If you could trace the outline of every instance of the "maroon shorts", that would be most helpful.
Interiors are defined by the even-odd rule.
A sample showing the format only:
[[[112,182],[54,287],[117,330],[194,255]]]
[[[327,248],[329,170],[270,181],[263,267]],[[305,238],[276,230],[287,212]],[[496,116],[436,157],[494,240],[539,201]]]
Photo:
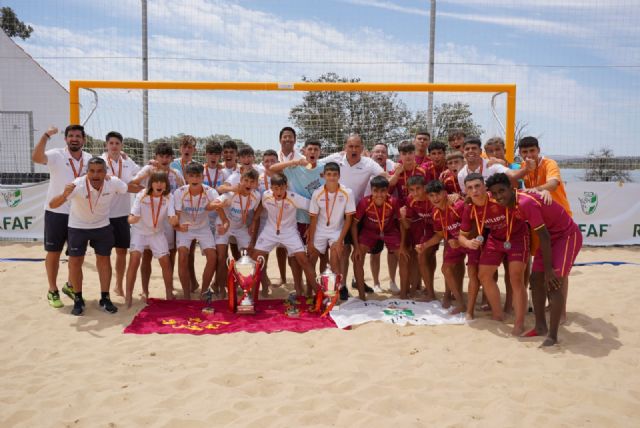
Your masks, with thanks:
[[[555,274],[559,277],[568,277],[574,262],[582,246],[583,240],[582,235],[577,226],[574,231],[569,234],[551,242],[552,256],[552,264]],[[539,247],[535,254],[532,269],[533,272],[544,272],[544,267],[541,249]]]
[[[308,229],[309,225],[304,223],[299,223],[298,221],[297,226],[297,228],[300,236],[305,246],[307,244],[306,233]]]
[[[399,232],[396,234],[385,234],[383,238],[377,233],[370,231],[364,228],[360,233],[358,237],[359,243],[368,247],[369,249],[374,248],[378,241],[383,240],[386,247],[388,251],[393,252],[397,251],[400,246],[401,238]]]
[[[504,241],[496,240],[490,236],[482,249],[480,256],[479,264],[483,265],[500,266],[505,258],[509,262],[518,262],[527,263],[529,254],[530,242],[528,231],[527,233],[516,237],[512,237],[510,241],[511,248],[507,249],[504,248]]]
[[[446,243],[444,248],[443,263],[446,264],[458,264],[464,262],[464,260],[468,250],[462,247],[454,248],[451,247]]]
[[[467,256],[467,266],[469,265],[473,265],[477,266],[480,261],[480,257],[481,251],[479,248],[478,250],[464,249],[465,252]]]
[[[435,233],[431,225],[427,225],[426,227],[422,227],[422,225],[411,225],[407,232],[407,240],[411,247],[413,247],[416,245],[421,244],[427,241],[433,237]]]

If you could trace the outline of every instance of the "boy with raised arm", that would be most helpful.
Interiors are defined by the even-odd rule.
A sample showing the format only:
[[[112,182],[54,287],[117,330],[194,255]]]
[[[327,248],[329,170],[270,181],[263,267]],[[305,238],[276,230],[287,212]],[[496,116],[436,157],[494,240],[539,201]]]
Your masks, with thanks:
[[[278,173],[271,176],[271,189],[266,191],[262,196],[262,200],[254,216],[254,220],[251,228],[253,236],[252,240],[253,246],[252,257],[265,256],[278,245],[283,245],[290,256],[294,257],[304,273],[307,281],[306,296],[311,297],[315,280],[315,274],[307,257],[303,243],[297,229],[296,220],[296,210],[301,209],[309,210],[309,200],[293,192],[287,190],[287,177]],[[261,210],[267,210],[267,226],[258,234]],[[303,295],[302,286],[296,288],[296,294]]]
[[[203,171],[203,165],[193,162],[186,166],[185,172],[188,184],[176,190],[174,196],[175,210],[179,220],[176,237],[176,246],[178,250],[178,266],[179,278],[182,286],[185,300],[189,300],[192,289],[189,268],[189,257],[190,249],[196,241],[199,245],[206,259],[202,280],[202,284],[208,286],[211,282],[216,269],[217,256],[216,251],[216,242],[209,226],[209,217],[208,212],[215,208],[213,201],[217,199],[219,195],[213,188],[202,185]],[[221,233],[228,227],[228,221],[223,211],[218,207],[219,222]],[[203,286],[202,292],[206,291]]]
[[[366,300],[364,284],[364,255],[382,240],[388,251],[396,253],[399,259],[401,288],[400,289],[400,299],[408,298],[409,289],[408,274],[408,252],[406,246],[406,233],[400,224],[400,208],[398,200],[388,195],[389,182],[384,176],[378,176],[371,179],[371,195],[363,198],[357,205],[355,217],[351,227],[351,234],[355,249],[353,254],[354,272],[360,300]],[[358,225],[361,221],[362,227],[359,232]]]
[[[345,187],[339,183],[340,175],[340,166],[334,162],[330,162],[324,165],[323,175],[325,182],[324,186],[314,192],[311,199],[309,211],[311,218],[309,233],[308,248],[311,260],[311,265],[314,269],[319,254],[325,254],[329,249],[329,263],[334,273],[340,273],[340,258],[343,254],[345,236],[349,233],[353,215],[355,211],[355,204],[351,190]]]
[[[74,306],[70,314],[77,316],[83,315],[85,304],[82,294],[83,280],[82,268],[87,246],[90,243],[96,254],[96,266],[99,278],[101,293],[99,304],[102,309],[112,314],[117,312],[117,307],[111,302],[109,292],[112,271],[110,259],[111,251],[114,245],[114,237],[112,227],[109,222],[109,213],[112,202],[115,196],[127,193],[127,184],[115,177],[105,180],[107,173],[106,163],[102,158],[94,157],[89,160],[86,176],[77,178],[66,186],[63,193],[54,197],[49,203],[50,207],[54,209],[60,206],[69,200],[70,204],[68,238],[68,259],[69,275],[73,286],[74,296]]]
[[[507,209],[515,212],[528,222],[531,229],[538,235],[540,243],[534,257],[531,279],[536,327],[523,335],[528,337],[540,335],[548,335],[541,346],[551,346],[557,343],[557,334],[564,304],[564,297],[561,291],[563,283],[567,281],[570,271],[582,245],[582,236],[577,226],[565,209],[554,200],[548,205],[541,195],[516,191],[511,187],[509,179],[503,174],[496,174],[487,180],[487,185],[498,203]],[[547,295],[551,304],[550,328],[547,328],[545,306]]]

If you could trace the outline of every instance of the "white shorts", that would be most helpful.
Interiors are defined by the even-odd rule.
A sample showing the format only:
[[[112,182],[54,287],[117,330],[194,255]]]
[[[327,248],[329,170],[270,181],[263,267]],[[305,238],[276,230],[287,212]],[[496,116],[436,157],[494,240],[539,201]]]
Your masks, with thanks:
[[[255,247],[256,250],[268,253],[272,251],[275,247],[280,246],[286,248],[289,256],[293,256],[296,253],[301,252],[305,252],[304,244],[296,228],[294,228],[290,231],[281,231],[280,235],[278,235],[271,229],[264,229],[258,236]]]
[[[167,220],[163,224],[163,228],[166,241],[167,241],[168,247],[170,249],[174,249],[176,248],[175,243],[175,237],[176,235],[175,230]]]
[[[169,247],[164,233],[160,232],[149,235],[145,235],[138,233],[136,229],[132,228],[130,247],[130,251],[132,252],[136,251],[142,253],[145,249],[149,248],[152,252],[154,258],[159,258],[169,254]]]
[[[184,247],[189,248],[193,240],[197,240],[202,252],[207,249],[215,249],[216,241],[208,225],[197,229],[190,229],[186,232],[177,231],[176,234],[177,248]]]
[[[215,238],[217,245],[228,245],[231,239],[231,238],[235,238],[236,243],[239,249],[244,249],[248,248],[251,240],[250,236],[246,227],[235,229],[229,228],[225,234],[221,235],[216,232]]]
[[[329,247],[339,240],[341,230],[336,230],[316,229],[316,233],[314,235],[314,246],[320,254],[325,254],[328,247]]]

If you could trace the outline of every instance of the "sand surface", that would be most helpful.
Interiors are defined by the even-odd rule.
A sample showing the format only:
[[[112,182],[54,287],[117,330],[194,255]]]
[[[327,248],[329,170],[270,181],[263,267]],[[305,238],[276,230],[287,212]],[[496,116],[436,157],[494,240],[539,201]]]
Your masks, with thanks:
[[[511,325],[488,321],[486,313],[478,312],[480,319],[466,326],[400,327],[376,322],[348,330],[329,329],[304,333],[201,335],[126,335],[121,332],[143,305],[137,298],[134,307],[111,316],[97,310],[99,291],[93,257],[86,257],[85,272],[86,316],[70,316],[71,301],[63,295],[64,309],[51,309],[47,302],[44,263],[0,263],[1,300],[0,427],[110,427],[133,426],[174,427],[248,426],[260,427],[329,426],[417,426],[519,426],[584,426],[603,427],[640,426],[640,318],[636,307],[640,297],[640,266],[614,266],[575,267],[571,277],[568,324],[560,329],[560,344],[552,349],[539,350],[540,338],[516,339],[509,336]],[[640,249],[636,248],[583,249],[578,262],[614,260],[640,263]],[[5,244],[0,245],[0,257],[45,257],[41,244]],[[154,266],[151,295],[163,296],[158,267]],[[270,277],[276,279],[275,256],[269,266]],[[443,291],[442,274],[437,274],[436,289]],[[274,297],[285,297],[287,289],[275,289]],[[59,282],[66,280],[66,265],[61,266]],[[383,262],[383,288],[388,283]],[[534,322],[531,315],[527,317],[528,327]]]

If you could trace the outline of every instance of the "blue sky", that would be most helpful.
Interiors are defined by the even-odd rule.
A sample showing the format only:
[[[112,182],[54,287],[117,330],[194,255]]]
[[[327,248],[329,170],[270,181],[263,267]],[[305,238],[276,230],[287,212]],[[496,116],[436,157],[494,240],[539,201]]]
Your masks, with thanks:
[[[605,146],[612,147],[617,155],[640,155],[635,138],[640,133],[640,28],[640,9],[636,0],[442,0],[438,2],[435,82],[515,82],[518,86],[518,120],[527,123],[529,132],[540,137],[546,153],[577,155]],[[266,0],[262,1],[202,0],[149,0],[150,80],[206,80],[293,81],[331,71],[369,81],[427,81],[429,2],[421,0]],[[14,8],[20,18],[36,28],[32,39],[18,43],[65,86],[69,79],[140,79],[140,0],[69,0],[65,1],[25,0],[2,2]],[[151,137],[180,132],[198,134],[229,133],[263,149],[275,145],[278,129],[287,124],[287,109],[298,100],[299,94],[153,94],[152,99]],[[92,133],[101,134],[113,127],[139,139],[141,133],[138,94],[100,94],[100,108],[87,124]],[[436,102],[459,99],[470,103],[488,138],[500,130],[489,114],[488,97],[462,94],[436,97]],[[424,109],[426,97],[408,96],[404,99],[411,108]],[[82,96],[85,108],[91,104],[91,97]]]

